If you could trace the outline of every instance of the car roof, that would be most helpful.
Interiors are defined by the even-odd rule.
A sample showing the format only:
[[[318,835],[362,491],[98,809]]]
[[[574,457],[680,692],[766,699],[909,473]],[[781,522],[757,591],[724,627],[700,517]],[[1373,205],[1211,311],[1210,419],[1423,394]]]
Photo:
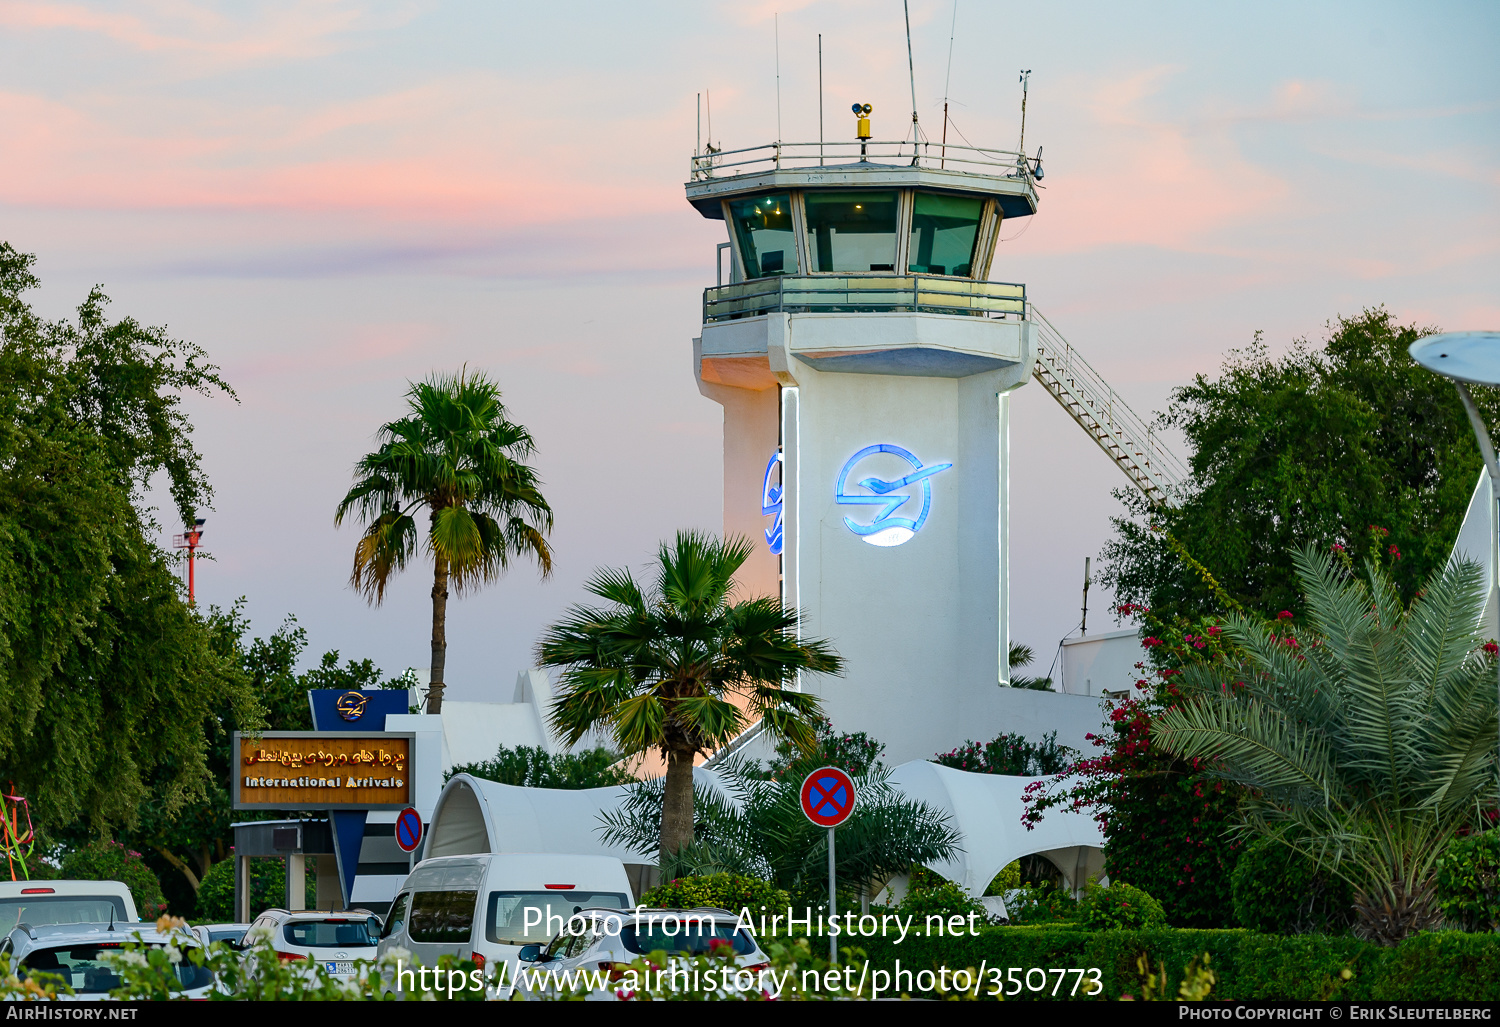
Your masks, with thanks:
[[[75,943],[119,943],[134,942],[138,934],[141,941],[150,944],[163,944],[170,940],[180,942],[185,938],[180,932],[173,937],[162,934],[152,925],[115,922],[112,926],[108,923],[38,925],[40,926],[19,925],[11,932],[11,936],[21,935],[21,939],[38,947]]]
[[[356,908],[344,910],[298,910],[294,911],[277,908],[272,908],[263,911],[260,916],[273,915],[289,919],[334,918],[351,918],[357,916],[369,917],[377,915],[372,911],[362,908]],[[248,927],[248,925],[231,925],[235,927]]]
[[[11,898],[22,897],[27,893],[39,895],[50,894],[67,897],[80,896],[130,896],[129,888],[125,883],[113,880],[23,880],[19,881],[0,881],[0,898]]]

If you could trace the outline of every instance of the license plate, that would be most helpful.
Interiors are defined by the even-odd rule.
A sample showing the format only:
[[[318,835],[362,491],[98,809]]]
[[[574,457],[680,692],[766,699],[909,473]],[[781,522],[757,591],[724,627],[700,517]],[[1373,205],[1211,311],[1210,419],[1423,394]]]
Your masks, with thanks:
[[[324,964],[327,972],[334,975],[353,975],[354,969],[352,961],[329,961]]]

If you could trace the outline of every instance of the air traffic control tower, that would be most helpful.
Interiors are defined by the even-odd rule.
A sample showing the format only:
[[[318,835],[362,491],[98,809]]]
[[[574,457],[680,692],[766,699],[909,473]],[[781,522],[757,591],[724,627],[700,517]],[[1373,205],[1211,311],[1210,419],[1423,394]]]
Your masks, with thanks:
[[[1032,375],[1035,348],[1024,286],[987,280],[1001,225],[1036,212],[1039,164],[1020,153],[933,144],[879,143],[864,139],[854,144],[780,144],[695,156],[685,193],[703,217],[726,222],[728,242],[721,246],[720,283],[704,291],[701,338],[693,342],[699,390],[724,408],[724,531],[757,542],[740,582],[752,595],[777,594],[801,611],[801,634],[829,638],[848,664],[845,677],[806,677],[838,731],[866,731],[887,744],[886,759],[896,764],[1009,730],[1046,727],[1016,722],[1018,691],[998,686],[1008,678],[1008,395]]]

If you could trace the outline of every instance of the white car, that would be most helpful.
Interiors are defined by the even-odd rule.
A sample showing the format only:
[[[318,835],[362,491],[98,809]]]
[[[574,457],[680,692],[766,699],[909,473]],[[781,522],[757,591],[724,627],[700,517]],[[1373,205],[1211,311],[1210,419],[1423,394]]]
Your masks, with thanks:
[[[17,927],[0,945],[0,954],[9,955],[17,967],[18,975],[25,977],[32,973],[57,974],[74,989],[73,996],[59,994],[59,998],[80,1001],[98,1001],[107,999],[111,990],[123,983],[106,956],[124,953],[126,944],[138,943],[154,949],[172,945],[181,950],[198,947],[196,935],[179,932],[169,937],[146,925],[104,922],[91,924],[63,924]],[[215,985],[214,975],[208,968],[197,966],[184,957],[175,970],[185,998],[206,998]]]
[[[563,930],[547,945],[527,945],[520,952],[523,974],[542,968],[553,971],[544,987],[525,989],[527,998],[556,992],[555,976],[572,975],[577,971],[598,972],[610,981],[620,981],[625,968],[634,961],[660,950],[669,956],[701,956],[717,946],[732,946],[735,964],[752,973],[769,967],[769,960],[750,933],[739,927],[736,913],[716,908],[678,909],[644,909],[593,909],[581,911],[589,926],[583,930]],[[612,986],[594,990],[586,997],[597,1000],[616,999]]]
[[[0,932],[10,933],[19,925],[39,926],[53,924],[101,923],[132,924],[140,920],[129,886],[119,881],[52,880],[48,881],[0,881]]]
[[[211,924],[207,925],[193,925],[191,929],[205,949],[217,942],[223,942],[236,951],[244,949],[243,939],[250,926],[249,924]]]
[[[249,932],[263,926],[271,932],[271,943],[282,961],[306,960],[322,964],[330,975],[353,978],[356,973],[355,960],[373,960],[381,927],[380,919],[369,910],[355,909],[343,911],[290,911],[282,909],[270,909],[261,914],[250,926]]]
[[[508,989],[523,945],[551,941],[568,918],[583,909],[594,907],[629,907],[633,893],[622,862],[613,857],[538,853],[485,854],[437,857],[421,861],[404,881],[386,917],[378,952],[404,948],[420,964],[432,968],[443,954],[475,962],[494,980],[503,962]]]

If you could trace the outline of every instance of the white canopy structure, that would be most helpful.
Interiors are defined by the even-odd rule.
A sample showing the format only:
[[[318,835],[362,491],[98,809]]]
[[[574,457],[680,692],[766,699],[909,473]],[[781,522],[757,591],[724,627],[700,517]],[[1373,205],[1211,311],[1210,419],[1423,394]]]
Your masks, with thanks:
[[[961,850],[951,861],[931,865],[930,869],[956,883],[972,895],[980,897],[999,871],[1024,855],[1041,854],[1058,867],[1071,889],[1080,889],[1089,877],[1102,876],[1104,839],[1097,823],[1088,815],[1061,809],[1051,809],[1031,831],[1022,823],[1024,791],[1030,783],[1051,779],[971,773],[925,761],[912,761],[894,769],[890,783],[903,794],[946,813],[959,834]]]
[[[1021,856],[1039,852],[1059,867],[1070,887],[1079,888],[1088,877],[1101,874],[1103,837],[1092,817],[1064,810],[1050,810],[1036,829],[1028,831],[1021,821],[1023,790],[1036,779],[971,773],[916,760],[894,769],[890,783],[899,791],[947,814],[960,836],[961,852],[951,861],[930,868],[979,897],[1000,869]],[[629,786],[576,790],[543,789],[506,785],[461,774],[450,779],[439,798],[430,823],[424,856],[429,857],[491,852],[570,853],[613,856],[635,867],[655,861],[652,856],[605,843],[600,836],[600,814],[620,807]],[[696,767],[695,782],[729,796],[717,773]]]

